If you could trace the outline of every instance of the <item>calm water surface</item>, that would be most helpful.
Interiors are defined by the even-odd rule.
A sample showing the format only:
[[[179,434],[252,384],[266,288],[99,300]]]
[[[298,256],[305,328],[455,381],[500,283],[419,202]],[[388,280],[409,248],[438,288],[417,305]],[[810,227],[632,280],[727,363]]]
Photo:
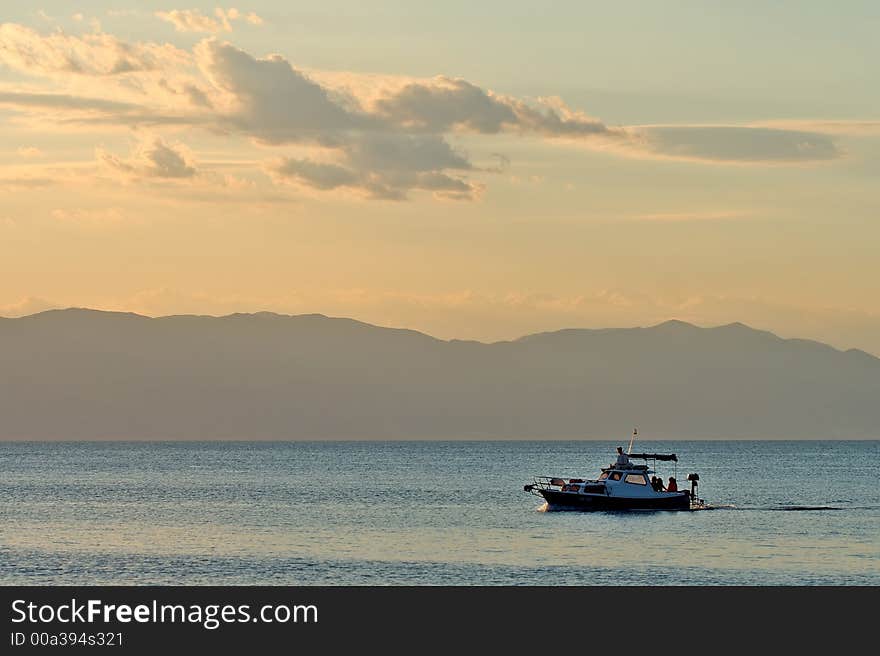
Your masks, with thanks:
[[[533,442],[49,443],[0,443],[0,584],[283,584],[548,585],[635,584],[880,585],[880,489],[877,484],[880,442],[639,442],[634,449],[679,454],[677,471],[663,462],[658,473],[683,481],[692,470],[701,474],[700,495],[716,507],[707,511],[605,513],[541,512],[542,501],[521,491],[534,474],[593,477],[613,459],[615,442]]]

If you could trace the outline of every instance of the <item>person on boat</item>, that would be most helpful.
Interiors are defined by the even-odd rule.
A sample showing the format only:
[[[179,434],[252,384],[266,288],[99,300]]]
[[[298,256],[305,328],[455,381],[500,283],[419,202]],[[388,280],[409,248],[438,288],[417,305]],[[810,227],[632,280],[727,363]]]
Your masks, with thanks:
[[[625,452],[624,454],[622,447],[618,446],[617,449],[617,454],[616,466],[621,467],[628,467],[630,463],[628,456]]]
[[[676,480],[674,477],[669,477],[669,482],[666,488],[667,493],[668,492],[678,492]]]
[[[651,481],[651,485],[654,490],[661,493],[664,489],[663,483],[661,478],[657,476],[652,476]]]

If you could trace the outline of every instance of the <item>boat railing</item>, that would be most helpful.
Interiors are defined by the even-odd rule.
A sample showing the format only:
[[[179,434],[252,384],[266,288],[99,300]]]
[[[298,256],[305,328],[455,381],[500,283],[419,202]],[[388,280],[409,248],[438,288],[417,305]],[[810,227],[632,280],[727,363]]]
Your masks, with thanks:
[[[569,478],[545,476],[535,476],[532,483],[524,486],[524,491],[539,494],[539,490],[564,490],[567,486],[572,484],[595,483],[599,481],[577,478]]]
[[[544,490],[561,489],[564,484],[565,486],[565,480],[557,477],[541,476],[535,476],[532,483],[524,485],[524,491],[540,496],[540,490]]]
[[[581,478],[569,478],[545,476],[534,476],[534,486],[541,488],[547,488],[560,487],[572,483],[581,483],[585,480]]]

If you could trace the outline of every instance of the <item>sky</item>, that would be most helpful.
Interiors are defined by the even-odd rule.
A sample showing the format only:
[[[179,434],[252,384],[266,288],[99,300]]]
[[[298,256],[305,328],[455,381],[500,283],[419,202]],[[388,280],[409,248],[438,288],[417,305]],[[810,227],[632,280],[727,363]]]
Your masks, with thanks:
[[[709,326],[734,322],[880,355],[880,51],[880,5],[874,2],[420,2],[258,1],[234,4],[88,1],[9,4],[0,22],[0,316],[20,316],[55,307],[90,307],[151,315],[247,312],[319,313],[420,330],[438,337],[498,340],[559,328],[648,326],[672,318]]]

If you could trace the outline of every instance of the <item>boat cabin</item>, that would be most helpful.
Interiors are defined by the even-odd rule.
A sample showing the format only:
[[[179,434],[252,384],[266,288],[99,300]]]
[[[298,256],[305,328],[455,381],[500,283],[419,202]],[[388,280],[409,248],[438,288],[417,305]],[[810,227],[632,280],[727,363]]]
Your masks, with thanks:
[[[599,494],[607,496],[639,498],[652,497],[680,494],[678,490],[672,492],[655,488],[652,484],[652,476],[655,472],[645,464],[619,463],[613,463],[606,467],[602,468],[599,477],[595,480],[573,479],[566,480],[557,478],[554,482],[560,487],[561,492],[588,494]],[[635,458],[677,462],[677,456],[673,454],[629,454],[629,458]]]

